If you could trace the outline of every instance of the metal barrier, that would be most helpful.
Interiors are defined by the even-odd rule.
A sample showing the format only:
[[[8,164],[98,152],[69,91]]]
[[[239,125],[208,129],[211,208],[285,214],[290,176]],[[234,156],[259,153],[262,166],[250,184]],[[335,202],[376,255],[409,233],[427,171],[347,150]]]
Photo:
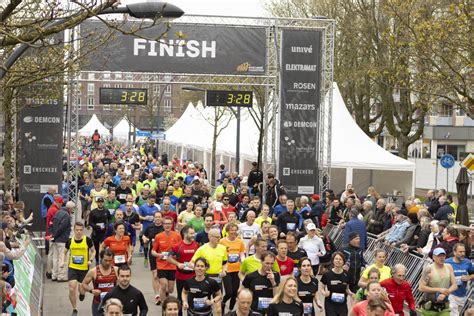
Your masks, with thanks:
[[[469,309],[474,307],[474,288],[471,283],[470,289],[468,290],[466,303],[465,304],[462,309],[460,315],[467,315],[466,311]]]
[[[411,253],[406,253],[392,246],[384,244],[384,238],[387,232],[384,232],[379,235],[368,234],[367,247],[364,253],[364,258],[368,265],[374,262],[376,249],[382,249],[386,251],[387,255],[386,265],[392,268],[397,264],[402,264],[407,267],[406,280],[411,286],[415,302],[418,306],[423,296],[423,293],[419,291],[418,286],[422,273],[423,267],[433,262],[430,258],[424,257]],[[332,225],[333,227],[328,228],[328,234],[338,249],[342,246],[343,236],[343,230],[342,230]]]

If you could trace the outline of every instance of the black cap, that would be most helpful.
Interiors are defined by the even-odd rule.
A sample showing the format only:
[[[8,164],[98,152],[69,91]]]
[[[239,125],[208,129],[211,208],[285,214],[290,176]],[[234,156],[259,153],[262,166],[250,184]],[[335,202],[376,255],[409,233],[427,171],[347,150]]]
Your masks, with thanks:
[[[349,235],[349,241],[350,241],[360,236],[358,232],[351,232]]]
[[[104,202],[104,198],[102,197],[98,197],[97,200],[97,202]]]

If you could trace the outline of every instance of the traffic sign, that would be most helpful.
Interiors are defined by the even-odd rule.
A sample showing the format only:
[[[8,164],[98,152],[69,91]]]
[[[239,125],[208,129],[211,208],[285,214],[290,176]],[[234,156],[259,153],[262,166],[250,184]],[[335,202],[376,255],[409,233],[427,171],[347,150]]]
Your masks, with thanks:
[[[151,138],[154,140],[166,140],[166,133],[164,132],[159,132],[157,133],[155,132],[151,134]]]
[[[470,154],[463,160],[462,165],[464,167],[466,167],[467,171],[471,173],[474,173],[474,155],[472,154]]]
[[[453,167],[455,163],[455,159],[452,155],[448,154],[444,154],[440,159],[440,163],[442,167],[448,169]]]
[[[138,130],[135,132],[136,136],[141,137],[151,137],[151,135],[152,135],[150,131],[142,131]]]

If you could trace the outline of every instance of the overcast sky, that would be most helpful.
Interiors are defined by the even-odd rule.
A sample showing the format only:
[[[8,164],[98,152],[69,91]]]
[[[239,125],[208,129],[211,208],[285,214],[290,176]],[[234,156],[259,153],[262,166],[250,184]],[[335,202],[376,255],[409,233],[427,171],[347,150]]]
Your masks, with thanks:
[[[166,0],[164,1],[175,5],[182,9],[187,14],[213,15],[232,16],[255,17],[261,17],[267,15],[263,7],[264,0]],[[125,3],[140,2],[137,0],[122,0],[122,3],[127,4]]]

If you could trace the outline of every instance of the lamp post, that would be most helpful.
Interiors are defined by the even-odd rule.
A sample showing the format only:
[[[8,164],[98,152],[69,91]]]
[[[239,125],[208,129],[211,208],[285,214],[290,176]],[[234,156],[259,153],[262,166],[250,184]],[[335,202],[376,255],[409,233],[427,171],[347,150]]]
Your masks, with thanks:
[[[141,3],[136,3],[127,5],[120,7],[109,7],[97,13],[97,15],[112,14],[127,14],[133,17],[143,19],[166,18],[173,19],[178,18],[184,14],[182,10],[176,6],[165,2],[145,2]],[[38,40],[32,41],[34,42],[21,44],[8,58],[0,70],[0,80],[4,78],[7,72],[20,57],[24,54],[31,44],[33,44]],[[63,23],[68,19],[63,18],[49,23],[44,27],[44,31],[47,31],[54,27]],[[83,12],[79,12],[76,16],[84,13]],[[67,18],[69,19],[75,16]]]
[[[241,114],[241,110],[240,106],[238,106],[236,111],[232,106],[227,106],[232,112],[236,119],[237,126],[236,137],[236,153],[235,170],[239,175],[240,171],[240,130]],[[184,86],[183,85],[182,90],[191,91],[201,91],[206,93],[207,91],[208,90],[192,86]]]

